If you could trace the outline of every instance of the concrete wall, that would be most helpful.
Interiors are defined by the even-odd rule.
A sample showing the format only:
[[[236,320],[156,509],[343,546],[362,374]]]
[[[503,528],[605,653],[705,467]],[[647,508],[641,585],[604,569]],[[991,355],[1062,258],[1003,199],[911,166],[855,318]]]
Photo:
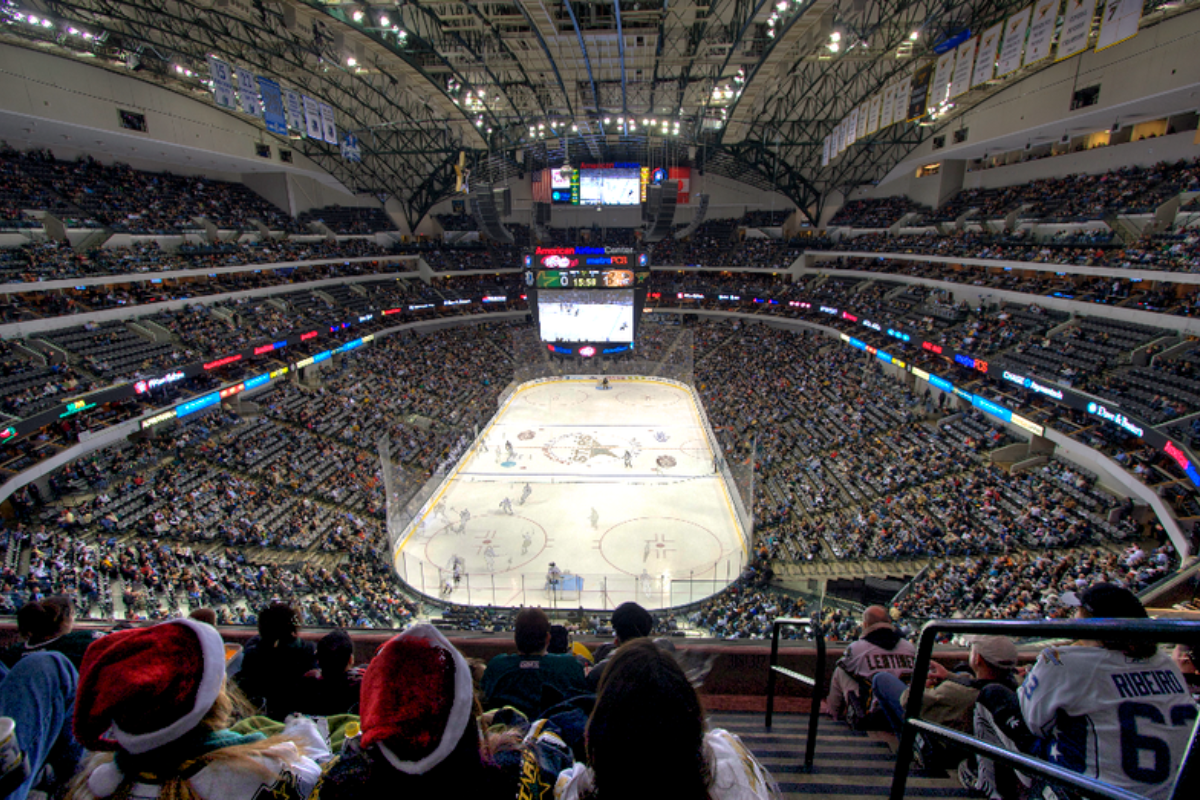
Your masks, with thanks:
[[[1190,12],[1141,30],[1136,37],[1098,53],[1091,51],[1048,67],[1006,87],[948,123],[939,133],[963,127],[969,130],[966,143],[948,145],[935,153],[929,140],[887,174],[879,187],[883,194],[897,194],[886,186],[914,171],[920,163],[982,157],[984,152],[995,153],[1059,141],[1064,134],[1074,136],[1091,131],[1107,131],[1117,122],[1127,124],[1196,109],[1200,91],[1200,12]],[[1074,91],[1099,84],[1098,104],[1072,111],[1070,107]],[[1045,169],[1059,158],[1040,162]]]
[[[60,158],[72,158],[85,152],[104,162],[118,161],[142,169],[236,181],[250,173],[265,172],[301,174],[326,183],[330,188],[345,188],[314,163],[293,149],[294,164],[279,161],[279,149],[292,149],[291,141],[272,135],[240,114],[223,111],[208,101],[209,92],[197,90],[194,96],[164,87],[131,73],[124,74],[92,64],[28,48],[0,43],[0,136],[15,147],[48,147]],[[146,116],[146,134],[119,127],[118,110],[136,111]],[[255,144],[270,144],[271,159],[255,156]]]

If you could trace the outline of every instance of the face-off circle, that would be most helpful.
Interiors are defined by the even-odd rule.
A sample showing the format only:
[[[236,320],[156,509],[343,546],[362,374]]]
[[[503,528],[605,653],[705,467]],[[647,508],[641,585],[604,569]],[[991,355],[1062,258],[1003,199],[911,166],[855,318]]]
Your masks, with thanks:
[[[524,393],[521,398],[525,403],[543,409],[558,409],[580,405],[590,399],[590,395],[578,388],[551,387],[544,387],[541,391],[532,391]]]
[[[640,517],[616,524],[605,531],[600,542],[601,557],[616,570],[637,576],[644,571],[656,576],[667,570],[674,579],[717,577],[712,574],[716,564],[723,558],[724,552],[718,537],[709,529],[701,524],[682,519],[669,517]]]

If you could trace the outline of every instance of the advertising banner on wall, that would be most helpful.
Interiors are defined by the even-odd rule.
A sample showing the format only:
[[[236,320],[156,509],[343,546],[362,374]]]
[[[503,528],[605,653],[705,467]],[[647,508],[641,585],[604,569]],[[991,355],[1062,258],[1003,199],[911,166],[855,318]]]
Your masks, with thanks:
[[[1034,6],[1029,28],[1029,33],[1024,55],[1023,64],[1027,65],[1043,59],[1049,55],[1061,0],[1039,0]]]
[[[1066,0],[1066,8],[1056,53],[1056,60],[1062,60],[1083,52],[1087,47],[1090,34],[1092,21],[1095,13],[1096,0]]]

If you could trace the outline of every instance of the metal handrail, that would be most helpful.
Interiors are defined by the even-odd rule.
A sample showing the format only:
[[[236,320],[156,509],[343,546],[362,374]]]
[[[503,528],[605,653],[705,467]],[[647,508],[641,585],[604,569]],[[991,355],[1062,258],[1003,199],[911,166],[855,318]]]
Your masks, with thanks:
[[[811,705],[803,771],[812,773],[813,767],[821,701],[824,697],[826,648],[824,638],[820,631],[819,623],[814,623],[811,618],[775,618],[772,623],[772,642],[769,666],[765,726],[768,731],[771,729],[774,707],[776,675],[780,674],[799,681],[812,687]],[[815,672],[815,677],[811,678],[795,671],[778,666],[778,655],[780,634],[783,628],[807,624],[813,628],[817,652],[817,662]]]
[[[1078,638],[1082,635],[1089,640],[1110,641],[1146,641],[1200,644],[1200,622],[1172,620],[1080,619],[1032,622],[1012,620],[937,620],[927,623],[922,629],[899,741],[896,768],[888,800],[900,800],[904,797],[917,731],[952,741],[961,748],[1068,786],[1086,796],[1114,800],[1141,800],[1142,796],[1066,769],[1037,758],[996,747],[977,738],[920,719],[925,683],[934,645],[940,633],[998,635],[1016,637]],[[1200,726],[1194,724],[1189,744],[1172,787],[1170,800],[1183,800],[1187,792],[1193,797],[1200,770],[1191,757],[1199,748]]]

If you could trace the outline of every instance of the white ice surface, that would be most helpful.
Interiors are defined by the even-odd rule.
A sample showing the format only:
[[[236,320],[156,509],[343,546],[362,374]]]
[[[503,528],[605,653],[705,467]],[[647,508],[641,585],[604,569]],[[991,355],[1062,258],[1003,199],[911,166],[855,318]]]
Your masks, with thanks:
[[[464,604],[610,608],[632,599],[651,609],[677,605],[717,592],[735,579],[746,557],[742,537],[723,478],[713,473],[713,456],[690,390],[651,379],[613,380],[609,391],[599,390],[595,378],[532,384],[517,391],[482,433],[476,446],[434,496],[424,514],[401,538],[395,561],[400,574],[422,592]],[[551,561],[567,576],[557,592],[548,590],[546,577]],[[453,565],[457,557],[461,576],[457,586],[453,582]],[[511,516],[500,506],[507,497],[513,503]],[[527,501],[520,503],[525,484],[532,490]],[[464,525],[462,511],[470,511]]]

